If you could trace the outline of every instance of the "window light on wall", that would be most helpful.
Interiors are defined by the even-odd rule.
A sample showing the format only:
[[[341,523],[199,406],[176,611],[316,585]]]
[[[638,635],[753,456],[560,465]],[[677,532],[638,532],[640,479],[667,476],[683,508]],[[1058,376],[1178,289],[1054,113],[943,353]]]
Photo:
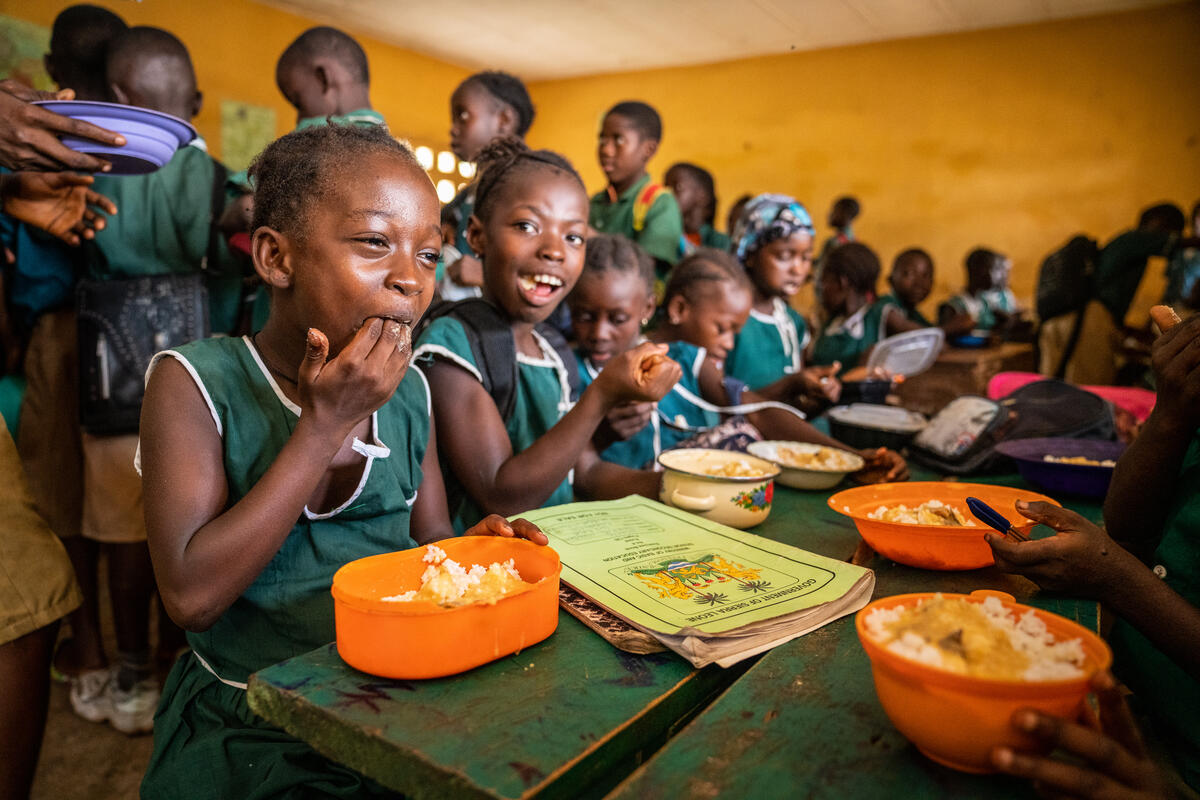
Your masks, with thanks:
[[[440,179],[436,185],[436,191],[440,201],[443,203],[447,203],[454,199],[457,190],[454,183],[447,179]]]
[[[433,151],[430,147],[422,145],[415,148],[414,153],[418,163],[422,168],[428,171],[434,166],[434,155]]]
[[[453,153],[449,151],[439,151],[437,158],[437,168],[439,172],[447,174],[454,173],[456,166],[456,159]]]

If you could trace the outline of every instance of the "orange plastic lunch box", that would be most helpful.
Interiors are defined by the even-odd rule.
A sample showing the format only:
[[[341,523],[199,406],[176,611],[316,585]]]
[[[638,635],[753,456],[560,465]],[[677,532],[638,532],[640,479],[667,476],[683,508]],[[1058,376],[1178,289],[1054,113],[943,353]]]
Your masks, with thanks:
[[[995,560],[983,534],[993,529],[972,515],[966,503],[967,496],[977,497],[1008,519],[1016,529],[1028,536],[1035,524],[1018,513],[1014,507],[1017,500],[1046,502],[1056,506],[1061,505],[1050,497],[1028,490],[985,484],[931,481],[867,485],[845,490],[832,495],[827,502],[833,510],[852,518],[863,540],[880,555],[902,564],[932,570],[968,570],[992,565]],[[908,524],[873,519],[868,515],[882,506],[906,505],[910,509],[934,499],[953,506],[975,522],[975,526],[961,527]]]
[[[380,599],[420,588],[420,576],[429,565],[423,559],[427,549],[423,547],[364,558],[348,563],[335,573],[331,589],[334,598],[336,638],[339,655],[353,668],[387,678],[416,679],[440,677],[463,672],[542,641],[555,631],[558,620],[558,594],[561,566],[558,554],[550,547],[536,545],[522,539],[486,536],[467,536],[437,542],[449,557],[467,568],[513,559],[522,579],[532,584],[491,604],[476,603],[448,609],[429,602],[393,602]]]
[[[855,620],[856,632],[869,658],[877,694],[883,709],[897,729],[928,757],[944,765],[967,772],[994,772],[989,756],[993,748],[1001,745],[1032,753],[1039,748],[1035,740],[1016,730],[1010,722],[1013,712],[1027,706],[1057,717],[1077,719],[1082,711],[1092,675],[1111,666],[1111,649],[1097,634],[1061,616],[1014,602],[1011,596],[1001,592],[976,591],[969,595],[942,594],[981,603],[989,594],[996,597],[1018,617],[1032,610],[1045,624],[1057,641],[1080,638],[1085,657],[1084,676],[1065,680],[1039,681],[988,679],[953,673],[895,654],[869,636],[864,619],[875,609],[915,605],[921,601],[934,597],[936,593],[918,593],[893,596],[874,601],[858,612]]]

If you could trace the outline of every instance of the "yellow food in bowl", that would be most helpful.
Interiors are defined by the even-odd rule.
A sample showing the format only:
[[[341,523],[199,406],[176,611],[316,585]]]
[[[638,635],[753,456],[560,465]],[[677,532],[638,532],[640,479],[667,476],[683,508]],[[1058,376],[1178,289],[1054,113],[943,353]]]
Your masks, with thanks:
[[[750,477],[764,477],[773,473],[755,466],[743,459],[736,459],[721,465],[706,465],[702,468],[705,475],[716,477],[735,477],[739,478]]]
[[[868,633],[880,644],[898,655],[954,673],[992,679],[1032,681],[1064,680],[1084,676],[1085,653],[1080,639],[1056,640],[1039,617],[1030,610],[1018,618],[993,596],[981,602],[937,595],[912,607],[900,606],[875,609],[864,619]]]
[[[1098,460],[1082,456],[1054,456],[1048,454],[1042,457],[1044,462],[1063,464],[1080,465],[1104,467],[1115,467],[1116,463],[1113,459]]]
[[[421,576],[421,584],[419,589],[380,598],[387,602],[404,602],[421,601],[430,602],[445,607],[456,607],[473,603],[493,604],[502,598],[527,585],[521,578],[511,558],[504,562],[495,562],[486,566],[478,564],[465,568],[457,562],[448,558],[446,552],[435,545],[428,545],[423,560],[430,565]]]
[[[892,506],[882,506],[867,515],[872,519],[903,524],[932,525],[954,527],[975,526],[975,522],[963,514],[958,508],[933,499],[911,508],[903,504]]]
[[[854,469],[856,462],[845,452],[832,448],[822,446],[815,451],[804,450],[786,446],[780,446],[776,448],[776,459],[787,467],[828,471],[849,471]]]

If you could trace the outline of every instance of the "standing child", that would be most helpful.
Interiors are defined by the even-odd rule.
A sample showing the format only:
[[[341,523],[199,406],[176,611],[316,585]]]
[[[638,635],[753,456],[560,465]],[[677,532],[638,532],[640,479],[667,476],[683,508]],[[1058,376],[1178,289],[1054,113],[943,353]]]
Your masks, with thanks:
[[[703,438],[706,445],[735,449],[761,437],[813,442],[843,449],[850,449],[821,433],[787,409],[764,403],[767,399],[725,373],[722,364],[737,332],[750,313],[753,288],[740,266],[727,253],[702,248],[684,258],[672,272],[664,303],[665,318],[651,334],[652,340],[668,345],[668,355],[683,367],[682,377],[666,396],[641,416],[640,409],[615,409],[609,414],[602,458],[634,468],[649,465],[664,450],[687,445],[688,439]],[[569,299],[575,331],[580,344],[578,358],[584,384],[594,380],[603,364],[641,342],[639,317],[653,305],[653,275],[648,263],[639,262],[635,249],[608,245],[602,236],[596,249],[597,238],[589,241],[585,271]],[[890,451],[870,450],[861,452],[869,464],[856,478],[866,481],[904,479],[908,473],[902,458]],[[746,416],[730,417],[719,409],[745,405]]]
[[[535,117],[535,109],[524,84],[519,78],[501,71],[485,71],[470,76],[459,85],[451,97],[450,108],[451,119],[450,138],[451,150],[460,161],[475,162],[484,148],[497,138],[514,137],[523,140]],[[457,215],[456,237],[453,243],[459,257],[444,259],[446,275],[443,280],[451,290],[445,299],[458,299],[466,295],[462,290],[469,287],[473,296],[479,296],[483,278],[481,263],[471,250],[466,237],[467,226],[473,211],[475,190],[473,182],[462,189],[448,205]]]
[[[339,30],[328,26],[319,26],[307,30],[287,47],[278,60],[276,70],[277,86],[288,102],[297,110],[297,130],[313,125],[342,124],[384,125],[383,117],[372,109],[369,97],[369,70],[365,52],[355,39]]]
[[[797,387],[806,395],[836,400],[839,388],[833,376],[837,369],[805,370],[804,351],[810,339],[806,322],[787,302],[799,292],[810,275],[814,232],[811,219],[803,205],[789,196],[765,194],[748,201],[733,232],[735,256],[742,264],[754,287],[753,302],[749,319],[739,332],[725,362],[726,372],[752,389],[772,399],[794,402]],[[790,376],[802,376],[799,384]]]
[[[813,348],[813,363],[820,365],[838,365],[842,375],[866,361],[869,352],[877,342],[888,336],[888,321],[892,317],[904,318],[896,305],[873,301],[881,265],[877,256],[868,246],[858,242],[851,242],[833,249],[828,256],[822,276],[821,300],[827,321]]]
[[[694,164],[679,162],[671,166],[664,175],[664,183],[671,190],[679,205],[683,221],[685,242],[688,250],[700,247],[707,247],[727,251],[730,246],[730,237],[715,230],[713,226],[717,205],[714,179],[710,172]]]
[[[355,558],[412,547],[452,535],[437,458],[427,383],[410,363],[412,327],[430,303],[440,246],[437,194],[410,151],[378,127],[318,126],[289,134],[269,146],[250,169],[256,185],[253,262],[273,297],[269,322],[255,337],[206,339],[157,355],[149,371],[141,433],[147,528],[163,596],[171,615],[186,629],[194,653],[179,659],[167,683],[155,727],[155,747],[141,790],[145,798],[276,796],[358,796],[381,794],[381,788],[254,716],[246,705],[245,682],[250,673],[328,642],[334,637],[331,579],[338,567]],[[515,534],[545,542],[536,527],[491,516],[469,533]]]
[[[815,266],[815,294],[819,304],[823,289],[821,279],[825,263],[830,252],[837,247],[852,242],[856,238],[853,229],[853,223],[861,212],[861,206],[857,198],[848,195],[837,198],[831,207],[827,219],[827,224],[833,229],[833,233],[823,244]]]
[[[625,101],[615,105],[605,114],[599,135],[598,159],[608,181],[606,189],[591,198],[589,221],[591,227],[600,232],[622,235],[632,239],[655,259],[660,280],[680,257],[683,224],[678,203],[669,190],[652,182],[645,166],[657,151],[662,135],[662,120],[654,108],[641,101]]]
[[[435,319],[421,336],[415,355],[427,367],[438,424],[437,431],[457,529],[477,521],[483,507],[506,513],[571,501],[576,492],[590,498],[617,497],[634,492],[656,498],[661,477],[601,462],[590,440],[607,413],[619,403],[657,401],[679,377],[679,366],[665,357],[666,347],[646,345],[614,358],[573,404],[568,363],[539,327],[572,288],[582,270],[587,229],[587,197],[577,173],[564,158],[548,151],[531,151],[517,140],[499,140],[485,149],[468,236],[473,250],[481,255],[485,271],[484,296],[497,321],[501,339],[511,334],[516,374],[508,396],[494,397],[495,385],[488,376],[500,373],[498,362],[480,363],[463,322],[449,314]],[[501,404],[511,411],[502,416]]]
[[[1009,277],[1011,270],[1011,261],[1004,255],[986,248],[977,248],[969,253],[965,261],[967,285],[965,290],[953,296],[939,307],[939,324],[945,327],[956,318],[970,317],[971,328],[977,335],[986,336],[994,330],[1002,329],[1018,319],[1021,313],[1014,294],[1009,287]]]

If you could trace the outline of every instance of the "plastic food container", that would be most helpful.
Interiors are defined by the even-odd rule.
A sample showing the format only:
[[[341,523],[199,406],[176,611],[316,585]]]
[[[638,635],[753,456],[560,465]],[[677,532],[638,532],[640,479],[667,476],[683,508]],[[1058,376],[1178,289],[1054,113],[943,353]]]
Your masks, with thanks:
[[[857,448],[873,448],[882,447],[900,449],[928,424],[926,418],[918,413],[890,406],[862,403],[831,407],[828,413],[832,436],[847,445]]]
[[[1039,501],[1060,505],[1052,498],[1030,491],[1001,486],[953,482],[908,482],[857,487],[833,494],[827,502],[833,510],[852,518],[863,540],[879,554],[896,562],[919,568],[944,571],[976,569],[994,564],[992,552],[983,535],[992,529],[972,515],[965,500],[970,496],[979,498],[1009,520],[1022,533],[1028,536],[1035,523],[1018,514],[1014,507],[1016,500]],[[869,514],[884,506],[904,505],[911,509],[930,500],[937,500],[955,507],[968,518],[975,521],[975,526],[956,527],[897,523],[870,518]]]
[[[346,564],[334,574],[332,586],[335,608],[336,637],[339,654],[349,665],[364,672],[388,678],[409,679],[433,678],[460,673],[545,640],[557,628],[560,558],[555,550],[520,539],[471,535],[437,542],[450,558],[467,567],[512,559],[523,580],[534,584],[489,604],[472,604],[449,609],[428,602],[390,602],[380,598],[417,589],[426,566],[424,547],[363,558]]]
[[[737,528],[748,528],[763,522],[768,516],[773,498],[774,479],[780,474],[780,467],[761,458],[742,452],[697,448],[686,448],[667,451],[659,455],[658,462],[665,470],[660,495],[662,503],[692,512],[710,520]],[[748,463],[758,474],[751,476],[713,476],[708,471],[739,461]]]
[[[1112,441],[1051,437],[1014,440],[1000,443],[995,450],[1014,459],[1020,474],[1027,481],[1048,491],[1099,499],[1105,497],[1115,467],[1083,464],[1067,464],[1044,461],[1046,455],[1061,457],[1085,457],[1097,461],[1118,460],[1126,448],[1124,443]]]
[[[777,479],[783,485],[798,489],[813,490],[822,490],[832,488],[842,481],[847,474],[861,470],[866,462],[857,454],[842,450],[837,451],[844,459],[845,469],[824,469],[793,466],[780,456],[780,449],[784,448],[803,453],[815,453],[823,449],[830,449],[817,444],[786,441],[761,441],[751,443],[747,448],[751,454],[772,462],[780,467],[781,472]]]
[[[989,757],[993,747],[1004,746],[1028,752],[1038,751],[1037,743],[1011,726],[1011,716],[1018,708],[1029,707],[1061,718],[1076,719],[1081,713],[1092,675],[1111,666],[1112,656],[1109,647],[1099,636],[1078,624],[1054,614],[1014,602],[1012,597],[1001,592],[977,591],[969,595],[942,594],[982,602],[989,594],[997,597],[1018,617],[1031,610],[1043,621],[1056,640],[1081,639],[1085,655],[1084,676],[1065,680],[1032,682],[1020,680],[987,679],[952,673],[891,652],[869,635],[864,619],[875,609],[910,605],[935,596],[931,593],[906,594],[876,600],[859,611],[854,622],[859,639],[870,661],[877,694],[883,709],[896,728],[930,759],[959,770],[978,773],[993,772]]]
[[[927,370],[933,365],[945,342],[945,334],[940,328],[932,327],[907,332],[888,337],[880,341],[873,347],[866,366],[869,372],[876,368],[883,368],[890,375],[901,375],[911,377]]]
[[[168,162],[176,151],[197,136],[196,130],[187,122],[171,115],[143,108],[113,103],[88,101],[63,101],[53,100],[34,103],[58,114],[83,121],[124,135],[127,143],[123,146],[109,146],[95,141],[67,136],[62,138],[62,143],[70,149],[102,158],[112,163],[111,175],[129,175],[153,172]]]
[[[860,403],[865,404],[884,404],[894,384],[891,380],[877,379],[867,379],[863,380],[843,382],[838,402],[844,405]]]

